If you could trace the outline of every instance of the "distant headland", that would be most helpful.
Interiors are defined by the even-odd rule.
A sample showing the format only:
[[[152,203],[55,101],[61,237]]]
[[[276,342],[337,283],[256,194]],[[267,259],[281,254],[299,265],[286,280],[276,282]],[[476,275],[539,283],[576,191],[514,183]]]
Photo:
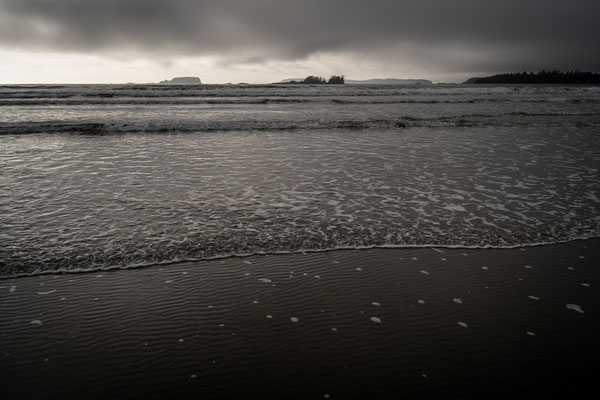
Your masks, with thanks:
[[[304,79],[300,78],[286,79],[276,83],[281,84],[345,84],[343,83],[352,84],[377,85],[413,85],[417,84],[428,85],[433,85],[432,81],[424,79],[407,79],[385,78],[378,78],[362,80],[346,80],[344,76],[333,75],[328,81],[320,77],[314,76],[310,76]]]
[[[164,80],[160,82],[159,83],[159,84],[164,85],[197,85],[202,84],[202,83],[199,77],[176,77],[170,80]]]
[[[557,70],[547,71],[543,70],[535,73],[521,72],[523,73],[509,73],[499,74],[487,77],[471,78],[464,82],[464,84],[591,84],[595,85],[600,84],[600,73],[574,71],[562,72]]]

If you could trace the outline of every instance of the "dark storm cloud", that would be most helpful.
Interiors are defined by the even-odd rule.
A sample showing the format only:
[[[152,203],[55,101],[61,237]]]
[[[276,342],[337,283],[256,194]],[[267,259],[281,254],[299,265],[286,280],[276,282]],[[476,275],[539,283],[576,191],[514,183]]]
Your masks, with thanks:
[[[35,49],[97,53],[108,53],[126,50],[154,56],[160,54],[196,56],[219,55],[227,59],[268,60],[295,60],[320,51],[362,52],[370,54],[389,51],[406,46],[417,51],[424,62],[446,62],[454,71],[463,68],[489,70],[500,65],[505,69],[545,67],[577,68],[600,70],[599,24],[600,2],[596,0],[508,0],[498,1],[468,0],[425,0],[411,1],[389,0],[199,0],[102,0],[0,0],[0,46],[28,50]],[[459,52],[453,60],[451,51],[439,51],[446,48],[457,48],[487,55],[483,58],[469,57],[467,61]]]

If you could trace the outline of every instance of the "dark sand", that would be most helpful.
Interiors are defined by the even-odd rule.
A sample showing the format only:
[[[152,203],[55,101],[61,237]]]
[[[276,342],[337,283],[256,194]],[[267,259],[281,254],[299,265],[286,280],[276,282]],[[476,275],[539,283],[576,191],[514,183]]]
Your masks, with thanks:
[[[261,256],[95,273],[52,275],[0,280],[0,373],[2,398],[86,399],[91,398],[296,398],[300,399],[449,398],[547,398],[562,395],[591,398],[600,394],[596,380],[600,358],[599,334],[600,322],[600,240],[592,240],[514,250],[384,249],[315,253],[304,255]],[[582,313],[567,307],[570,303],[581,307]]]

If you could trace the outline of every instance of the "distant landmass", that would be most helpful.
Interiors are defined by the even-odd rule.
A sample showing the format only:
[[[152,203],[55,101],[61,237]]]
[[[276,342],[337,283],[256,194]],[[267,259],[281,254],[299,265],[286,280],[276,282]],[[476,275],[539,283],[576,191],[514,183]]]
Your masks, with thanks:
[[[423,79],[407,79],[385,78],[373,78],[375,79],[359,80],[354,80],[344,79],[344,83],[351,84],[363,84],[367,85],[372,84],[372,85],[376,84],[403,85],[412,85],[416,84],[431,85],[434,83],[432,81]],[[304,81],[309,78],[315,78],[313,77],[309,77],[307,78],[293,78],[285,79],[277,83],[283,84],[292,83],[305,83]],[[309,83],[315,83],[314,81]],[[326,83],[325,81],[320,83]]]
[[[202,83],[199,77],[176,77],[170,80],[164,80],[160,82],[159,83],[159,84],[168,85],[195,85],[202,84]]]
[[[462,83],[467,84],[593,84],[595,85],[600,84],[600,73],[574,71],[562,72],[557,70],[547,71],[543,70],[538,72],[506,73],[485,77],[475,78],[471,78]]]
[[[406,85],[412,85],[417,84],[428,85],[432,85],[433,83],[432,81],[423,79],[407,79],[385,78],[374,78],[376,79],[358,80],[346,80],[346,83],[351,84],[383,84]]]
[[[302,79],[303,78],[295,79],[286,79],[277,83],[284,84],[345,84],[345,77],[342,75],[333,75],[327,80],[321,77],[317,76],[312,76],[312,75]]]

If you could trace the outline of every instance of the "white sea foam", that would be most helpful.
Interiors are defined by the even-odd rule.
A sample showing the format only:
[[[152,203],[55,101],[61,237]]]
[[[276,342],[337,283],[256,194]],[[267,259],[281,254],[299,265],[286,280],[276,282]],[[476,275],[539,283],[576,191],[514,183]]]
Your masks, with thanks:
[[[566,307],[567,309],[575,311],[579,313],[584,313],[584,312],[581,307],[581,306],[574,304],[567,304]]]
[[[290,319],[292,322],[296,323],[300,320],[296,317],[291,317]]]
[[[381,323],[381,319],[377,317],[374,316],[370,318],[371,321],[377,323]]]
[[[462,322],[458,322],[458,326],[459,324],[460,326],[465,328],[468,327],[468,324],[464,322],[460,321]]]
[[[40,320],[32,320],[30,323],[30,324],[35,325],[42,325],[42,321]]]
[[[453,302],[460,304],[462,304],[462,299],[457,298],[453,298]]]
[[[57,292],[55,291],[57,290],[49,290],[51,291],[39,292],[38,291],[38,295],[47,295],[53,293]]]
[[[531,299],[534,300],[540,300],[540,298],[532,295],[531,295],[527,297]]]

